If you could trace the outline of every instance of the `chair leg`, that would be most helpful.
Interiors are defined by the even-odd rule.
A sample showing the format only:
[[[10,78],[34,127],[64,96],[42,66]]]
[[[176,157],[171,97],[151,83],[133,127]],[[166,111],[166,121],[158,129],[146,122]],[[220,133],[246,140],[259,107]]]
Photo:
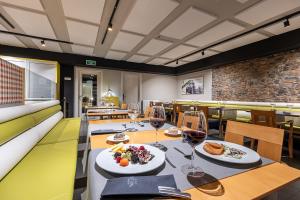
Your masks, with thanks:
[[[254,149],[255,143],[255,139],[251,139],[251,141],[250,148],[253,149]]]
[[[291,125],[291,126],[289,129],[288,146],[289,156],[289,158],[293,158],[293,125]]]

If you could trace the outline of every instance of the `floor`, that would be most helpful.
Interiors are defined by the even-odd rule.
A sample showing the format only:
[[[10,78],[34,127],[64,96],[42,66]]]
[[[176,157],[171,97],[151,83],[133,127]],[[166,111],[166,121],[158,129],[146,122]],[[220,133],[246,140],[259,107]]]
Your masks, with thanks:
[[[87,178],[86,177],[82,170],[82,166],[81,162],[83,154],[83,151],[85,147],[86,143],[87,125],[86,121],[82,120],[81,124],[80,139],[78,146],[78,157],[76,175],[75,186],[74,191],[73,200],[81,200],[81,193],[85,191]],[[296,181],[298,182],[293,183],[282,189],[278,192],[278,200],[300,200],[300,181]],[[300,169],[300,151],[296,151],[295,154],[295,158],[291,159],[290,159],[284,155],[288,155],[287,154],[284,150],[282,160],[287,164],[292,167],[294,167],[298,169]]]

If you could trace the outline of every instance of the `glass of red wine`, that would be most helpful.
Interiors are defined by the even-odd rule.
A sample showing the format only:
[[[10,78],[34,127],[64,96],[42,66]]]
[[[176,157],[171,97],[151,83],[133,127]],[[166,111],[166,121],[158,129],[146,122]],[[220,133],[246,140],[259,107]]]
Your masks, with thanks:
[[[155,128],[156,132],[156,142],[152,145],[162,150],[165,150],[166,148],[165,146],[159,143],[158,142],[158,138],[157,140],[158,134],[158,129],[162,127],[165,123],[166,119],[165,112],[165,110],[163,106],[153,106],[150,115],[150,123],[153,128]]]
[[[201,168],[201,167],[195,165],[194,161],[195,151],[195,146],[199,145],[200,143],[204,142],[207,136],[207,123],[205,115],[202,111],[187,111],[185,112],[184,113],[183,120],[181,130],[182,128],[182,134],[183,142],[187,143],[192,147],[192,151],[191,162],[190,164],[183,165],[181,168],[182,172],[188,176],[193,177],[195,178],[204,176],[204,172]]]

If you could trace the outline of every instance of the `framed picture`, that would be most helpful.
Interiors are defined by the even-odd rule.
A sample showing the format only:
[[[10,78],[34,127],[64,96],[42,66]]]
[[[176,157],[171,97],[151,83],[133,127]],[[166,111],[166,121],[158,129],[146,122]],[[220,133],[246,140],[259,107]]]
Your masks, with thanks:
[[[184,95],[191,95],[200,94],[204,94],[204,78],[202,75],[202,77],[190,79],[183,80],[181,87],[181,94]]]

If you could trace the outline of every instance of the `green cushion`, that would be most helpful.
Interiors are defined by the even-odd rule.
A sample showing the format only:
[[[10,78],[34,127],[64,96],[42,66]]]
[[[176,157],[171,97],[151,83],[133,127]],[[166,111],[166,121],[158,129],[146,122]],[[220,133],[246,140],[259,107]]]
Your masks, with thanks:
[[[71,140],[78,140],[80,131],[80,127],[81,119],[79,118],[64,118],[66,119],[62,119],[46,136],[39,142],[39,145],[42,144],[56,143],[59,142]]]
[[[36,123],[37,124],[38,124],[47,119],[48,118],[61,110],[61,106],[60,105],[57,105],[50,107],[34,113],[32,115]]]
[[[30,115],[26,115],[6,122],[0,124],[0,145],[19,135],[20,134],[33,127],[35,124],[34,118]]]
[[[0,183],[0,197],[4,200],[72,200],[76,168],[77,150],[77,140],[62,142],[60,143],[37,146],[31,150],[31,152],[9,173],[4,178]]]

